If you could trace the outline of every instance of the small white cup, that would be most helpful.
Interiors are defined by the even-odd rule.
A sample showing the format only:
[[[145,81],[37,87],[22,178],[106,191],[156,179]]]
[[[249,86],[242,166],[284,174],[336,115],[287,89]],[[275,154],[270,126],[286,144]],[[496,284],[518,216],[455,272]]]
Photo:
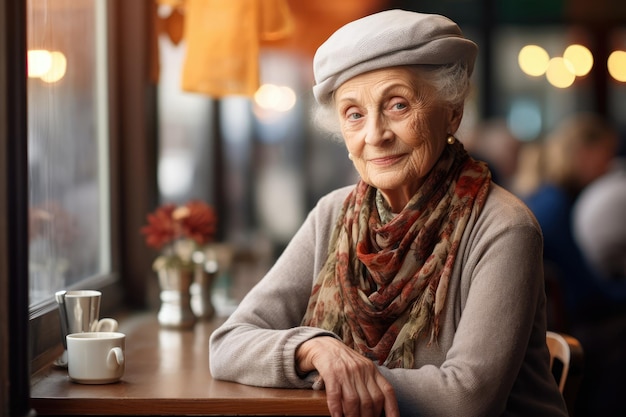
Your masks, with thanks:
[[[68,375],[72,381],[84,384],[106,384],[119,381],[124,374],[125,366],[125,334],[117,332],[86,332],[69,334],[66,339],[68,356]]]

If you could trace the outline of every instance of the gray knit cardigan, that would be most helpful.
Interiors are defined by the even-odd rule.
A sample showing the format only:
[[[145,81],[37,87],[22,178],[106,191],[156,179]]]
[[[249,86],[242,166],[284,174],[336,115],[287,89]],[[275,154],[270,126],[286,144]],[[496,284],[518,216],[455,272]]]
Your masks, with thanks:
[[[564,402],[549,368],[549,355],[546,344],[546,304],[543,276],[541,230],[531,212],[513,195],[497,185],[492,185],[483,210],[477,218],[472,218],[463,236],[450,282],[437,341],[428,345],[428,337],[416,345],[415,369],[390,369],[380,366],[380,371],[394,387],[402,416],[567,416]],[[333,191],[321,199],[268,273],[246,296],[232,315],[210,336],[210,370],[214,378],[265,387],[311,388],[311,379],[302,379],[295,373],[295,349],[305,340],[328,333],[320,329],[300,326],[314,282],[325,261],[331,232],[344,200],[353,186]]]

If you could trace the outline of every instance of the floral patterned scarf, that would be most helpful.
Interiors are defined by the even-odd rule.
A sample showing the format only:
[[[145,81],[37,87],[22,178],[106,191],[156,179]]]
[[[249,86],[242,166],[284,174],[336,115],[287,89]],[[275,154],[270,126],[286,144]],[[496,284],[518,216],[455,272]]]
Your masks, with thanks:
[[[302,324],[325,329],[335,333],[349,346],[369,358],[390,368],[413,368],[415,343],[420,335],[430,335],[431,342],[438,337],[440,314],[444,306],[449,282],[461,238],[472,213],[478,214],[484,205],[492,176],[486,165],[469,157],[459,141],[448,146],[419,189],[401,213],[391,216],[381,204],[376,203],[377,190],[361,180],[346,199],[331,238],[327,260],[316,280]],[[390,220],[382,223],[381,218]]]

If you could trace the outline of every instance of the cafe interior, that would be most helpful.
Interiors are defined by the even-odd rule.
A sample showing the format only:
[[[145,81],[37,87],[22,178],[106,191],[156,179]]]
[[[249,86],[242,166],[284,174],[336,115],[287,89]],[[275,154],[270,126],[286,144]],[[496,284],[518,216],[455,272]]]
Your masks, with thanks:
[[[535,147],[564,118],[578,112],[596,112],[614,123],[623,143],[626,132],[626,2],[620,0],[135,0],[8,0],[0,2],[0,307],[0,414],[10,416],[63,415],[330,415],[319,392],[279,392],[210,380],[207,338],[270,267],[320,197],[331,190],[356,182],[356,174],[343,144],[316,129],[311,121],[313,75],[311,65],[316,48],[335,30],[349,21],[382,10],[397,8],[449,16],[480,49],[458,138],[487,156],[503,182],[520,194],[528,191],[534,179],[523,177],[520,154]],[[126,374],[119,384],[84,386],[67,381],[67,371],[55,363],[64,352],[57,291],[88,290],[101,291],[100,317],[114,317],[127,337]],[[210,225],[206,243],[190,255],[198,267],[185,291],[189,306],[171,305],[164,293],[178,291],[159,262],[172,254],[168,242],[149,240],[164,215],[188,215],[198,209]],[[488,123],[501,127],[498,144],[481,148],[472,135]],[[584,371],[571,364],[571,378]]]

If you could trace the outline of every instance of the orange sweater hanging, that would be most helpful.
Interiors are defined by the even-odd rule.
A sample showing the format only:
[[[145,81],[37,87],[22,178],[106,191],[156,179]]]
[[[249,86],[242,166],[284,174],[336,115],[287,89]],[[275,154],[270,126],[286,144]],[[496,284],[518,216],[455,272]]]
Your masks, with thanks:
[[[183,65],[182,90],[201,93],[217,98],[229,95],[241,95],[252,96],[259,87],[259,51],[261,42],[265,40],[275,40],[288,36],[292,31],[292,23],[286,0],[185,0],[185,17],[184,38],[186,42],[186,57]]]

